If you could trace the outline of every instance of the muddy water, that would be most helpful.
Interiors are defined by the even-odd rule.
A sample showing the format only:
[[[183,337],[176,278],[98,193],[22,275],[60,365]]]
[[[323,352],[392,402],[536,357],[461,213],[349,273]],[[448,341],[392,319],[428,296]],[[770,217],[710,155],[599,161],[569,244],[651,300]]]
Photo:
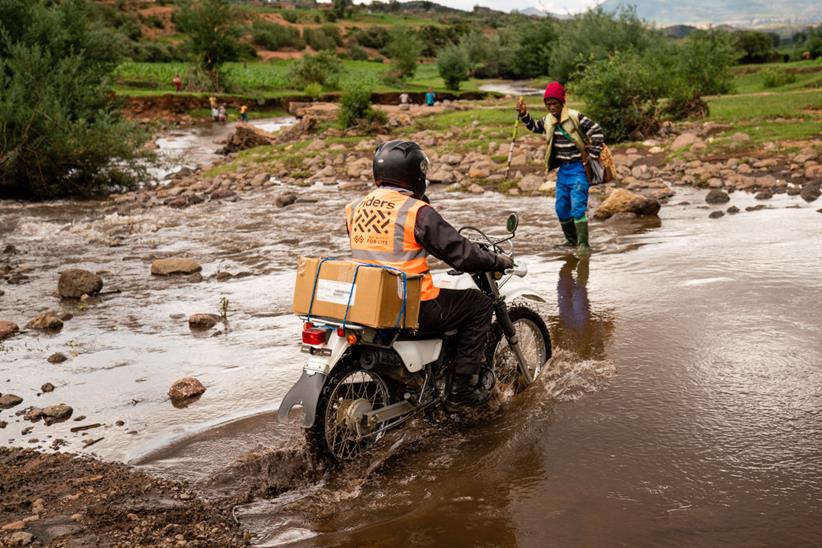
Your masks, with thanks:
[[[0,391],[21,394],[25,405],[67,402],[87,420],[34,428],[27,436],[10,410],[0,416],[10,424],[0,434],[3,444],[28,445],[29,438],[69,440],[68,449],[81,451],[86,437],[105,438],[88,449],[106,458],[128,460],[164,474],[199,481],[205,492],[246,487],[261,496],[236,512],[258,544],[350,545],[429,544],[554,546],[727,546],[819,545],[822,541],[822,329],[817,310],[822,294],[822,216],[796,197],[776,196],[763,211],[744,212],[756,200],[738,192],[731,198],[744,213],[710,221],[702,204],[703,192],[681,189],[658,223],[617,222],[593,226],[594,257],[583,264],[548,249],[560,232],[545,198],[458,197],[434,191],[434,201],[453,224],[500,225],[512,209],[522,214],[517,253],[530,267],[529,282],[548,300],[543,310],[554,336],[555,356],[539,384],[520,396],[473,416],[420,420],[387,439],[373,457],[334,473],[314,469],[304,456],[298,426],[276,424],[271,413],[299,373],[298,322],[288,314],[294,260],[298,254],[345,254],[340,211],[353,196],[320,186],[301,192],[308,201],[277,211],[271,194],[244,195],[239,201],[123,215],[109,213],[93,203],[0,204],[0,241],[17,246],[19,254],[5,257],[29,281],[2,287],[1,317],[23,324],[40,309],[51,308],[75,313],[59,335],[28,333],[3,343]],[[57,271],[70,265],[103,272],[106,288],[120,290],[80,308],[55,298]],[[203,282],[152,279],[148,269],[152,256],[189,255],[204,263]],[[185,409],[175,409],[164,394],[175,378],[196,375],[209,388],[202,398]],[[222,297],[229,299],[228,324],[201,335],[190,332],[185,319],[192,312],[216,312]],[[103,422],[86,436],[68,432],[71,425]],[[47,364],[46,357],[59,350],[71,358],[61,365]],[[219,283],[212,277],[219,271],[251,274]],[[57,390],[37,397],[38,387],[49,380]]]

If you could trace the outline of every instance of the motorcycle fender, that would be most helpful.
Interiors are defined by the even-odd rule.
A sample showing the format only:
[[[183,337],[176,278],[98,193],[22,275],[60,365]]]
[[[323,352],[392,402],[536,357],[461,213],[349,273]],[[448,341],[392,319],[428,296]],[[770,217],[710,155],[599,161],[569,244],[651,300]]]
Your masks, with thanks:
[[[516,287],[506,287],[501,290],[501,295],[505,298],[506,302],[510,303],[519,298],[525,298],[539,302],[546,303],[545,299],[538,295],[528,288]]]
[[[304,410],[304,427],[309,428],[313,425],[316,413],[316,409],[320,394],[326,379],[326,375],[321,373],[311,373],[304,370],[296,384],[290,389],[281,402],[278,412],[278,421],[285,422],[291,409],[297,404],[301,404]]]
[[[436,361],[440,354],[442,347],[442,339],[431,339],[429,340],[403,341],[395,341],[393,345],[394,350],[399,354],[407,369],[411,372],[421,371],[426,364]]]

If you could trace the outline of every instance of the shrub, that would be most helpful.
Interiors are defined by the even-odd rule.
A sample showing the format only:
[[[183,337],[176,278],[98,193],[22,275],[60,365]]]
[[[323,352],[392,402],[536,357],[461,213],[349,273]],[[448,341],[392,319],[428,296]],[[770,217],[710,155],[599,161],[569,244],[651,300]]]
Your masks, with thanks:
[[[643,55],[633,51],[616,52],[608,58],[595,61],[590,65],[578,82],[576,90],[585,102],[586,108],[585,114],[600,124],[609,140],[619,141],[636,132],[646,135],[656,130],[660,113],[659,102],[668,90],[669,81],[658,61],[648,54]]]
[[[322,87],[319,83],[313,82],[303,88],[303,93],[309,97],[313,100],[319,99],[323,91]]]
[[[391,38],[385,49],[386,54],[391,58],[391,72],[395,78],[402,79],[408,78],[413,76],[416,70],[418,59],[423,49],[423,43],[416,34],[411,30],[398,28],[391,32]]]
[[[332,89],[337,87],[342,70],[342,62],[335,56],[327,52],[322,52],[318,54],[306,56],[292,64],[289,74],[291,80],[297,88],[303,88],[311,83],[316,83],[326,88]]]
[[[763,72],[763,84],[765,88],[771,88],[780,87],[797,81],[797,76],[794,74],[786,71],[774,69],[768,69]]]
[[[386,28],[379,26],[373,26],[366,29],[357,29],[352,32],[350,36],[350,40],[359,45],[365,47],[381,50],[386,47],[390,39],[390,35]]]
[[[116,32],[91,17],[92,6],[84,0],[72,0],[56,3],[40,0],[0,4],[3,30],[0,37],[0,192],[0,198],[42,199],[104,191],[120,185],[131,185],[142,172],[135,161],[140,153],[143,136],[137,128],[120,117],[109,92],[111,84],[110,77],[119,59]]]
[[[335,49],[341,42],[340,36],[336,26],[332,25],[323,25],[322,27],[316,28],[305,28],[303,32],[304,42],[316,51],[331,50]]]
[[[439,74],[444,81],[447,88],[451,90],[459,90],[460,83],[468,79],[469,75],[469,64],[468,57],[463,48],[453,45],[443,49],[437,59],[437,67]]]
[[[288,22],[293,24],[297,22],[299,18],[299,13],[294,10],[282,10],[281,13],[282,17]]]
[[[353,60],[365,61],[369,60],[368,54],[363,48],[356,44],[351,44],[348,49],[348,57]]]
[[[270,50],[274,51],[285,48],[291,48],[302,49],[305,43],[298,29],[258,20],[252,24],[251,34],[253,43]]]
[[[340,107],[338,115],[338,122],[344,128],[349,128],[367,123],[382,122],[386,121],[384,113],[374,110],[371,105],[371,89],[363,82],[352,82],[345,86],[340,102]]]

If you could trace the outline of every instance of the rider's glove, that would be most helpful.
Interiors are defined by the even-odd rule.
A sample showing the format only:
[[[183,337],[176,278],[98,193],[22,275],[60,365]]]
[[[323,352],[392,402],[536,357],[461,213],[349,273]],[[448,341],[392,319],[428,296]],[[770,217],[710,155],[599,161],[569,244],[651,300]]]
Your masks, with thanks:
[[[496,255],[496,261],[495,270],[498,271],[503,272],[514,267],[514,263],[513,259],[505,255]]]

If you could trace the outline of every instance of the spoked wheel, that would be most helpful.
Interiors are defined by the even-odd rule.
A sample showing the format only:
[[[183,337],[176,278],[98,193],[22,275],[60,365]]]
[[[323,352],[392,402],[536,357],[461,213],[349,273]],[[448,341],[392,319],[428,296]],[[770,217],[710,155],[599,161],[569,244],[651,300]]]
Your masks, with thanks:
[[[544,321],[535,311],[523,306],[511,307],[508,312],[515,329],[523,355],[532,379],[536,379],[542,371],[544,365],[551,356],[551,345],[549,333]],[[527,382],[520,370],[517,357],[510,346],[498,322],[493,328],[487,356],[488,363],[492,365],[497,378],[497,386],[503,394],[514,394],[527,386]]]
[[[374,436],[363,424],[362,418],[364,413],[388,405],[390,399],[388,387],[379,374],[363,370],[356,366],[348,366],[332,372],[326,381],[321,393],[314,426],[306,434],[317,449],[336,460],[349,460],[359,455],[377,440],[380,435]]]

